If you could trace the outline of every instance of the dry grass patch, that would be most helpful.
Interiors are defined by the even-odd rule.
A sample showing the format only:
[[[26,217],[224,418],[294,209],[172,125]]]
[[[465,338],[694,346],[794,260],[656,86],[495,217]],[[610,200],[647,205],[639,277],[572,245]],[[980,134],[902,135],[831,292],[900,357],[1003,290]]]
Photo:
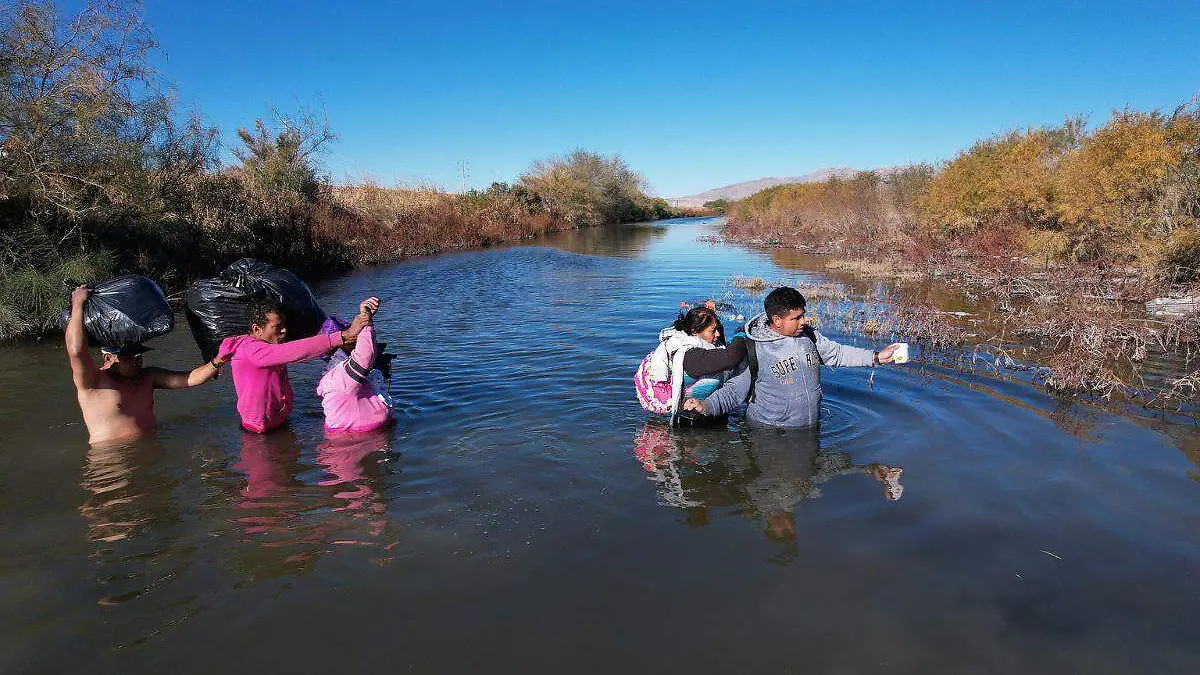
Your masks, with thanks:
[[[739,275],[732,278],[730,284],[734,287],[756,293],[760,293],[766,289],[768,285],[766,281],[760,277],[756,276],[750,276],[748,277]]]

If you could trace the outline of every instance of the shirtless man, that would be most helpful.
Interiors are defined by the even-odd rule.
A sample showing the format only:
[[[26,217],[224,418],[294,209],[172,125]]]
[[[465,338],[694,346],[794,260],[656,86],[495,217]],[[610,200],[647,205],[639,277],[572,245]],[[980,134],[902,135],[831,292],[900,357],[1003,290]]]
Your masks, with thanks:
[[[71,294],[72,311],[65,333],[66,349],[70,362],[79,405],[89,432],[89,443],[93,445],[115,441],[136,439],[153,433],[156,423],[153,411],[153,389],[181,389],[200,385],[214,378],[225,361],[219,357],[188,372],[172,371],[154,367],[141,367],[141,354],[148,349],[139,345],[120,348],[102,348],[103,365],[97,366],[88,348],[83,319],[83,306],[92,291],[81,285]]]

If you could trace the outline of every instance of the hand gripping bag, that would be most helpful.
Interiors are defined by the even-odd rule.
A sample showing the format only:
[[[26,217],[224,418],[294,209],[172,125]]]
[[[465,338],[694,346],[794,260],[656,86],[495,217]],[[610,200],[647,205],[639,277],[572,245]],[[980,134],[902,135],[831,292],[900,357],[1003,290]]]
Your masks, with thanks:
[[[285,311],[289,339],[309,337],[317,333],[326,316],[316,302],[308,285],[288,270],[250,258],[245,258],[235,262],[215,278],[198,281],[192,285],[186,296],[186,316],[194,338],[205,359],[211,359],[216,356],[221,342],[225,337],[247,334],[246,309],[253,299],[270,298],[279,302]]]
[[[164,335],[172,331],[174,327],[174,315],[162,290],[154,281],[139,275],[126,275],[88,286],[93,290],[83,308],[84,326],[91,344],[107,347],[120,347],[140,344],[150,339]],[[59,326],[65,329],[70,317],[69,309],[59,316]]]

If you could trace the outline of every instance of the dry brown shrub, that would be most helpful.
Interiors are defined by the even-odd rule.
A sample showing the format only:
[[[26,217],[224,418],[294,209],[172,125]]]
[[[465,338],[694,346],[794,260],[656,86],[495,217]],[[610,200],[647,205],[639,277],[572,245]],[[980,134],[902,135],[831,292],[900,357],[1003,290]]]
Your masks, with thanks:
[[[767,288],[767,282],[760,277],[756,276],[736,276],[731,279],[730,283],[735,287],[754,292],[761,292]]]
[[[359,262],[374,263],[443,250],[471,247],[524,238],[566,227],[564,223],[555,221],[546,213],[527,208],[513,201],[457,195],[433,188],[384,187],[371,183],[334,188],[334,198],[338,205],[356,216],[355,230],[345,235]]]
[[[824,182],[776,186],[730,205],[725,233],[729,238],[762,244],[791,246],[816,252],[853,250],[872,251],[888,248],[903,248],[909,245],[915,219],[915,205],[912,200],[928,177],[928,166],[903,169],[885,177],[872,172],[862,172],[849,179],[832,178]]]

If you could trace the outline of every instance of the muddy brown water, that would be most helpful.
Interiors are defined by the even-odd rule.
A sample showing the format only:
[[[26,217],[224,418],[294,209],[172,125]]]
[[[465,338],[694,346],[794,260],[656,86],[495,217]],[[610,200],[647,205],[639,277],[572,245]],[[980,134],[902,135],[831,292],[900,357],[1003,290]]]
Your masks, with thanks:
[[[822,272],[780,268],[769,254],[696,241],[717,225],[701,219],[561,234],[526,245],[452,254],[357,272],[315,287],[327,310],[348,314],[367,293],[383,297],[378,328],[399,355],[392,384],[400,424],[385,432],[346,440],[326,439],[313,391],[321,363],[292,367],[298,403],[289,429],[261,437],[239,432],[228,377],[202,389],[158,394],[159,436],[120,450],[88,450],[60,342],[8,349],[0,373],[0,523],[0,670],[13,673],[328,672],[348,668],[410,672],[628,673],[632,672],[1113,673],[1200,673],[1200,482],[1200,434],[1193,425],[1138,413],[1118,414],[1051,397],[1027,383],[915,363],[891,368],[826,370],[823,424],[817,433],[755,432],[734,418],[728,428],[672,432],[646,417],[633,398],[631,374],[683,300],[719,294],[734,273],[822,282]],[[150,364],[189,365],[199,358],[182,324],[146,358]],[[876,476],[881,466],[903,468],[899,500]],[[834,334],[835,339],[868,346],[861,336]]]

